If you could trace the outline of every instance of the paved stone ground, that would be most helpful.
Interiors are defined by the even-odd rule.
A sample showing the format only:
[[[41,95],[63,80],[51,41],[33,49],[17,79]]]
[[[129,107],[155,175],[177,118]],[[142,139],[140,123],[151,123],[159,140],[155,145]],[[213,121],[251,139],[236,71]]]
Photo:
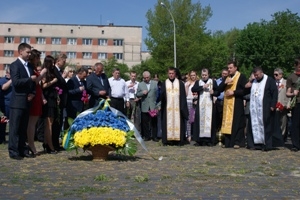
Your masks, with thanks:
[[[44,154],[33,159],[25,159],[21,161],[12,160],[8,156],[7,145],[0,145],[0,199],[300,199],[300,152],[292,152],[286,148],[269,152],[255,151],[244,149],[224,149],[219,146],[211,147],[196,147],[192,145],[179,146],[163,146],[159,143],[150,141],[145,143],[155,156],[163,156],[163,160],[159,161],[151,158],[141,147],[134,158],[120,157],[113,153],[109,155],[109,160],[104,162],[94,161],[89,153],[80,150],[78,156],[74,150],[70,152],[64,151],[56,155]],[[36,142],[36,146],[41,150],[41,143]]]

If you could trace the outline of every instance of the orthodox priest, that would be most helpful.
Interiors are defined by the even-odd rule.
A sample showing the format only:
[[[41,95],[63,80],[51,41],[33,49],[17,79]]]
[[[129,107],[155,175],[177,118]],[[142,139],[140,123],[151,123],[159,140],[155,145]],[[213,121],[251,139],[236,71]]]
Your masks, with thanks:
[[[186,97],[185,88],[184,83],[176,77],[176,70],[173,66],[168,69],[168,78],[162,83],[161,90],[161,103],[162,125],[162,141],[163,145],[172,144],[180,145],[180,146],[184,144],[184,140],[185,136],[186,128],[185,124],[188,119],[188,113]]]
[[[237,149],[245,146],[245,137],[244,132],[245,124],[244,105],[243,100],[245,84],[247,83],[247,78],[242,74],[238,71],[238,67],[234,61],[230,61],[228,64],[228,68],[229,76],[220,83],[218,87],[218,90],[220,93],[224,91],[223,114],[221,132],[225,136],[224,143],[222,147],[229,148],[233,147]]]
[[[215,80],[209,78],[209,70],[205,68],[201,70],[201,79],[195,82],[194,86],[192,88],[192,92],[196,92],[198,95],[198,100],[196,108],[194,125],[193,129],[193,133],[194,141],[196,141],[195,146],[214,146],[216,138],[216,134],[215,111],[213,103],[213,96],[217,97],[219,94],[217,90],[217,84]]]
[[[263,73],[262,67],[255,67],[253,70],[253,74],[255,79],[251,80],[245,85],[245,89],[246,93],[250,93],[250,114],[249,127],[247,131],[247,149],[262,149],[263,151],[267,151],[272,150],[273,147],[272,142],[274,123],[275,112],[278,95],[278,91],[275,80]]]

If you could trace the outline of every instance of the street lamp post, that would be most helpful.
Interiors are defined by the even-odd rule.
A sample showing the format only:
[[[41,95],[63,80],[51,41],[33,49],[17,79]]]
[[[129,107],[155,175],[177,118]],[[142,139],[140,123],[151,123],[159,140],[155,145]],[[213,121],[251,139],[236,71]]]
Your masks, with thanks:
[[[168,11],[171,16],[173,24],[174,30],[174,66],[176,69],[176,34],[175,29],[176,31],[175,22],[175,21],[172,14],[168,8],[167,8],[163,2],[161,2],[160,5],[164,7]]]

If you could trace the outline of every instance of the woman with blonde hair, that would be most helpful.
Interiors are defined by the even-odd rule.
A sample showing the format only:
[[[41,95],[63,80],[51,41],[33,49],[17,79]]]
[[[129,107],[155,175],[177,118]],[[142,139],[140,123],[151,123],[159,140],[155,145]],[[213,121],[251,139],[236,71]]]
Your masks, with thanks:
[[[66,66],[64,70],[64,72],[66,75],[65,81],[67,82],[69,79],[73,77],[75,69],[73,68],[75,67],[70,66]]]
[[[195,97],[197,97],[197,93],[196,95],[192,93],[191,89],[194,85],[195,83],[198,79],[196,71],[193,70],[188,73],[186,82],[185,83],[185,89],[186,93],[187,103],[189,114],[189,121],[187,122],[186,131],[186,138],[189,143],[191,140],[191,129],[193,124],[194,112],[194,107],[197,106],[193,103],[195,103]]]

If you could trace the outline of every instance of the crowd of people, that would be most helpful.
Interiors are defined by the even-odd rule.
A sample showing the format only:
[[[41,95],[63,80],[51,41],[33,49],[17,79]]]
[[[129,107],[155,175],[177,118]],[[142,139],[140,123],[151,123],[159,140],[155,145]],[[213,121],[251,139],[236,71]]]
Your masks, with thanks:
[[[34,143],[35,138],[42,142],[44,153],[55,154],[63,149],[60,145],[61,132],[69,127],[68,118],[76,118],[77,114],[87,109],[98,105],[101,99],[110,99],[110,105],[121,112],[130,119],[141,133],[144,141],[152,140],[156,142],[161,141],[163,145],[180,145],[190,144],[191,140],[195,146],[215,146],[219,141],[220,137],[216,137],[218,132],[224,136],[221,147],[238,149],[244,147],[253,150],[260,149],[264,151],[269,151],[283,145],[289,132],[291,136],[292,151],[299,151],[300,147],[299,125],[300,101],[299,91],[300,85],[300,59],[295,60],[295,70],[285,81],[282,69],[278,68],[274,70],[274,77],[267,76],[261,67],[255,67],[249,78],[239,72],[235,62],[229,62],[226,68],[222,70],[220,78],[211,78],[209,69],[203,68],[198,76],[196,69],[189,72],[183,78],[177,68],[171,67],[167,70],[168,79],[161,81],[156,73],[152,79],[150,71],[143,71],[141,83],[137,81],[138,74],[133,71],[129,72],[130,79],[126,81],[122,79],[118,68],[113,68],[111,77],[104,73],[104,66],[100,61],[90,68],[65,66],[67,57],[65,54],[60,54],[55,58],[49,55],[45,57],[41,65],[40,58],[41,52],[32,48],[29,44],[21,43],[18,47],[19,57],[5,70],[6,76],[0,79],[1,93],[1,104],[0,143],[6,143],[5,134],[6,124],[9,119],[9,132],[8,149],[10,158],[20,160],[25,157],[32,158],[41,155]]]

